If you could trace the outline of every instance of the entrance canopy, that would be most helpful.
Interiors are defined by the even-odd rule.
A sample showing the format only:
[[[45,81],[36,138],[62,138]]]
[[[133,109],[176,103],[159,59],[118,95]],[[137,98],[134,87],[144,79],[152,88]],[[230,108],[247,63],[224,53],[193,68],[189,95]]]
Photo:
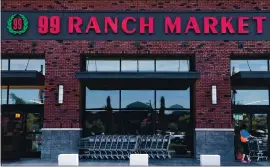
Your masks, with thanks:
[[[180,89],[184,90],[190,87],[196,80],[200,78],[200,72],[78,72],[76,75],[77,78],[90,89],[123,89],[121,90],[128,89],[161,89],[165,90]]]
[[[268,71],[241,71],[243,72],[239,72],[233,75],[232,74],[231,81],[233,86],[241,87],[244,86],[244,87],[249,86],[259,86],[266,87],[270,85],[270,72]]]
[[[28,71],[30,70],[24,71],[10,71],[4,70],[1,72],[2,84],[3,85],[44,85],[45,78],[43,74],[41,72],[35,71]]]

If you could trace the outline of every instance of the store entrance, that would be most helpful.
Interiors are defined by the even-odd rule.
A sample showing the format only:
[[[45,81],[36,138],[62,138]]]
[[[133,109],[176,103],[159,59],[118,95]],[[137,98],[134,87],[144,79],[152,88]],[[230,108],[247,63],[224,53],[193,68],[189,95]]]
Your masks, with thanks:
[[[5,111],[7,110],[2,111],[1,120],[2,124],[1,131],[2,135],[1,139],[2,141],[1,145],[2,151],[2,159],[9,159],[32,158],[40,158],[41,138],[42,113],[38,112],[24,112],[18,109],[17,112],[13,111]]]
[[[86,88],[85,110],[83,114],[83,136],[86,137],[103,134],[106,135],[136,135],[140,136],[151,135],[171,135],[171,141],[169,147],[170,153],[172,157],[193,157],[193,126],[190,99],[190,87],[186,90],[92,90],[87,87]]]
[[[238,137],[241,126],[244,124],[247,126],[247,130],[251,133],[250,134],[254,136],[262,141],[261,147],[267,155],[269,154],[269,148],[268,139],[269,129],[268,131],[269,125],[269,115],[265,113],[236,113],[234,114],[233,114],[235,130],[236,135],[235,144],[236,154],[240,152],[241,152],[241,150],[240,137]]]

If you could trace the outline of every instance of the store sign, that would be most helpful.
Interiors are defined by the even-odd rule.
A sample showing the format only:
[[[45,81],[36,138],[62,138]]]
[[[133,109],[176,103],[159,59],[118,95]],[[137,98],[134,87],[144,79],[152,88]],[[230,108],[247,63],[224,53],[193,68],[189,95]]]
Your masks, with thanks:
[[[84,40],[270,40],[270,12],[119,12],[65,11],[16,11],[5,11],[0,13],[2,14],[2,39],[7,40]]]

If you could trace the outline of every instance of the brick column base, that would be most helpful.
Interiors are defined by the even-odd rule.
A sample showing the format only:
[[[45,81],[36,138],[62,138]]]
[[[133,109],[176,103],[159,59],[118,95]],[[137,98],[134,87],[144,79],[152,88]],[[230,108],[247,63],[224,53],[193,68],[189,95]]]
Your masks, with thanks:
[[[81,132],[79,128],[52,128],[44,128],[42,134],[41,153],[41,159],[46,160],[57,160],[59,154],[77,154],[78,152],[78,143],[80,138]]]
[[[234,151],[234,129],[216,129],[199,128],[195,129],[195,138],[194,142],[195,146],[195,153],[196,159],[200,159],[200,155],[206,154],[219,155],[221,156],[221,161],[233,161],[235,160]]]

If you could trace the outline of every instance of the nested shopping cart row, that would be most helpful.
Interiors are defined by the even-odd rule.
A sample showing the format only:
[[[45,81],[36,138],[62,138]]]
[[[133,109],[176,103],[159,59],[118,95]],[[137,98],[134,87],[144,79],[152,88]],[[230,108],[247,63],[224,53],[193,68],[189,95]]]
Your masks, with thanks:
[[[155,158],[160,159],[171,158],[169,153],[170,135],[149,135],[145,136],[123,135],[96,135],[98,136],[93,136],[81,139],[79,143],[80,158],[95,159],[128,159],[132,153],[143,154],[148,154],[150,158]]]
[[[257,161],[261,160],[259,159],[263,159],[267,160],[268,159],[267,152],[268,148],[268,144],[267,141],[264,140],[259,138],[251,138],[248,143],[250,153],[249,154],[250,157],[253,158],[257,158]]]

